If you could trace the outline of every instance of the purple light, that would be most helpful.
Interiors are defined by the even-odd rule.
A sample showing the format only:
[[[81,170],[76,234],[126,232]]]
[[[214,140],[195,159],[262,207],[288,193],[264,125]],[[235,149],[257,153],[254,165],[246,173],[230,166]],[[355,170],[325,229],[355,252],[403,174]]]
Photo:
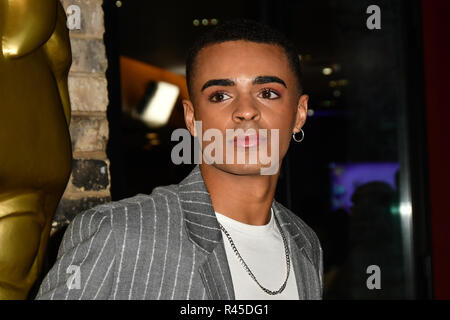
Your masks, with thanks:
[[[360,186],[369,182],[379,181],[387,183],[394,189],[396,189],[395,176],[396,173],[399,169],[399,164],[394,162],[382,162],[378,163],[330,163],[330,171],[332,187],[332,210],[343,208],[349,212],[352,205],[351,197],[356,189]]]

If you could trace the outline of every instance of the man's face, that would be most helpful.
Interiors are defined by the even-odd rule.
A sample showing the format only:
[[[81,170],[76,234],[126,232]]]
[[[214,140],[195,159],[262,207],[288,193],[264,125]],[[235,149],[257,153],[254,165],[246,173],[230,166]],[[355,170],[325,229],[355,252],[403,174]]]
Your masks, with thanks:
[[[270,166],[261,160],[260,153],[265,152],[271,156],[272,151],[278,152],[279,164],[287,152],[292,134],[299,131],[306,119],[308,97],[304,95],[299,97],[297,81],[290,67],[284,50],[280,46],[243,41],[229,41],[208,46],[200,51],[197,57],[191,91],[192,101],[187,100],[183,101],[186,123],[190,132],[202,140],[199,132],[195,132],[194,121],[202,121],[202,132],[212,128],[217,129],[223,134],[223,164],[212,163],[212,165],[226,172],[243,175],[261,175],[261,168]],[[256,162],[249,163],[250,153],[257,148],[259,152]],[[238,133],[234,135],[227,134],[227,129],[243,129],[247,134]],[[245,164],[238,164],[238,155],[246,156]],[[212,142],[203,140],[202,147],[204,148]],[[266,135],[258,129],[268,129]],[[274,129],[278,129],[278,138],[274,139],[276,135]],[[254,129],[255,135],[247,129]]]

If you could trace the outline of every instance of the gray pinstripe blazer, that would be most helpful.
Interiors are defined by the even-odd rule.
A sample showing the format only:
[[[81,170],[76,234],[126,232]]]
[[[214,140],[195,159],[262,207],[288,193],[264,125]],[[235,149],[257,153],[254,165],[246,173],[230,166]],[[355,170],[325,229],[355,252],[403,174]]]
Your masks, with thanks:
[[[67,229],[59,249],[57,261],[44,279],[38,293],[36,299],[234,299],[235,296],[222,236],[209,196],[198,166],[179,184],[155,188],[151,195],[140,194],[130,198],[97,206],[76,216]],[[277,202],[273,201],[272,207],[287,237],[300,299],[322,299],[322,250],[316,235],[301,219]],[[74,271],[69,266],[79,268],[79,283],[68,281]]]

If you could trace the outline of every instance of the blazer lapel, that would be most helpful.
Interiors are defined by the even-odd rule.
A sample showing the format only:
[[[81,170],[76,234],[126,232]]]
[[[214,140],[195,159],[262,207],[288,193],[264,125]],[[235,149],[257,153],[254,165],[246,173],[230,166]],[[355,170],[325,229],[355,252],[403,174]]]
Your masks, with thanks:
[[[198,164],[192,171],[179,185],[179,196],[183,213],[185,226],[190,240],[200,248],[205,253],[206,257],[205,261],[199,266],[199,271],[210,299],[219,300],[234,300],[235,296],[230,272],[227,259],[221,231],[211,202],[210,197],[205,185]]]
[[[301,300],[321,299],[321,291],[318,272],[314,266],[312,255],[312,248],[310,243],[305,236],[300,226],[296,224],[285,209],[281,205],[274,201],[272,205],[274,212],[280,223],[280,225],[287,236],[291,259],[296,279],[299,298]]]
[[[235,300],[235,295],[233,285],[223,242],[216,246],[212,253],[208,254],[205,262],[198,268],[201,275],[209,297],[214,300]]]

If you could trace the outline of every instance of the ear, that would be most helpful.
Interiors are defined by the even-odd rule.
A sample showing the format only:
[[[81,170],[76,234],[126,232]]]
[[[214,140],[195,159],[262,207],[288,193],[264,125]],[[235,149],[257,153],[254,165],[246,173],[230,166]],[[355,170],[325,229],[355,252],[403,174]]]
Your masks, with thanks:
[[[188,99],[183,99],[182,102],[184,110],[184,117],[186,126],[192,136],[196,137],[195,126],[195,120],[194,107],[192,101]]]
[[[301,132],[300,131],[300,130],[303,126],[305,122],[307,117],[308,105],[309,96],[305,94],[304,94],[299,97],[299,98],[297,106],[297,110],[294,128],[293,129],[293,133]]]

